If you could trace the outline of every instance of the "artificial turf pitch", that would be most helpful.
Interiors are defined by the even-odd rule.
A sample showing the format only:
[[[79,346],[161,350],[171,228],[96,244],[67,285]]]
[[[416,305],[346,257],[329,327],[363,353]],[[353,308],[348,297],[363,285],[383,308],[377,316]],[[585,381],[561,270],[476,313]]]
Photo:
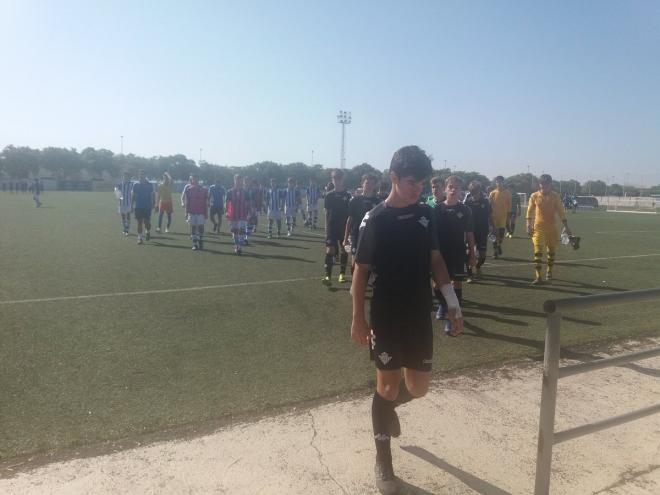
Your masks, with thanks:
[[[372,387],[374,372],[366,351],[349,340],[351,309],[348,284],[336,284],[337,266],[332,288],[322,287],[323,232],[299,228],[293,238],[265,240],[262,217],[258,233],[240,257],[235,255],[225,225],[221,236],[206,235],[205,252],[192,252],[181,210],[176,209],[172,234],[156,234],[143,246],[136,245],[135,222],[130,226],[134,235],[124,238],[112,193],[45,193],[43,208],[36,209],[28,194],[0,194],[0,444],[0,460],[126,438],[140,438],[143,434],[222,421],[304,401],[340,396]],[[436,321],[434,372],[438,375],[465,368],[489,366],[514,358],[542,356],[545,326],[542,304],[545,299],[659,286],[660,260],[660,216],[584,210],[569,216],[569,224],[582,239],[581,250],[559,247],[554,283],[531,288],[531,245],[520,219],[515,239],[505,239],[503,258],[487,262],[484,280],[465,287],[465,332],[459,339],[445,337]],[[575,350],[618,340],[660,335],[658,304],[639,304],[598,308],[565,318],[562,327],[562,347]]]

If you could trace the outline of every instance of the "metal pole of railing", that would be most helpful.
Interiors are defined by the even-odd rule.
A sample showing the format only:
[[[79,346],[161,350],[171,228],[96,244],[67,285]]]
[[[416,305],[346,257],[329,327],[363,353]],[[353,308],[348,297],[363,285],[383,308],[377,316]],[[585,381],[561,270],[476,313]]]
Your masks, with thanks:
[[[554,424],[556,405],[557,385],[559,376],[560,336],[561,313],[549,313],[547,317],[547,327],[546,332],[541,402],[535,486],[535,495],[549,495],[552,456],[552,452],[554,441]]]

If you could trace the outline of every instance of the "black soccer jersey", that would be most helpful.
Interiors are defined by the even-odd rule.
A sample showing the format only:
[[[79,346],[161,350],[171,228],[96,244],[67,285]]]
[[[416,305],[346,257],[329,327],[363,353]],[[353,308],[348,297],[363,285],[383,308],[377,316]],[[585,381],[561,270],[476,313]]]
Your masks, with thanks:
[[[488,232],[490,219],[490,205],[487,197],[482,194],[475,196],[469,193],[464,200],[464,204],[468,206],[472,213],[474,232]]]
[[[431,304],[430,281],[429,275],[431,271],[430,250],[438,249],[437,238],[432,211],[427,205],[415,204],[402,208],[393,208],[382,202],[366,214],[361,224],[356,259],[357,264],[369,264],[375,275],[373,301],[384,301],[419,308],[430,309]]]
[[[373,209],[381,200],[375,196],[370,197],[360,196],[356,196],[351,199],[348,206],[348,216],[352,221],[352,227],[349,233],[350,237],[356,240],[359,234],[360,225],[366,213]]]
[[[461,203],[449,206],[445,202],[436,204],[433,210],[435,214],[436,227],[438,235],[438,244],[442,252],[454,249],[465,249],[466,237],[466,232],[473,232],[473,222],[471,210],[469,207]]]
[[[327,224],[326,228],[330,231],[339,231],[343,234],[348,216],[348,205],[352,195],[347,191],[336,191],[334,190],[327,193],[325,197],[324,204],[327,214]]]

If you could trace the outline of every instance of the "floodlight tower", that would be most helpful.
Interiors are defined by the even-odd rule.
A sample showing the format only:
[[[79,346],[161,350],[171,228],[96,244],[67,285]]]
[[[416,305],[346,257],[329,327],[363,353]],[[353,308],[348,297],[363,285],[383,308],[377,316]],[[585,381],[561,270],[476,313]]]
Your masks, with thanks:
[[[351,112],[339,111],[337,116],[337,120],[342,126],[341,154],[340,164],[340,168],[343,169],[345,168],[345,126],[351,123],[352,119],[351,116]]]

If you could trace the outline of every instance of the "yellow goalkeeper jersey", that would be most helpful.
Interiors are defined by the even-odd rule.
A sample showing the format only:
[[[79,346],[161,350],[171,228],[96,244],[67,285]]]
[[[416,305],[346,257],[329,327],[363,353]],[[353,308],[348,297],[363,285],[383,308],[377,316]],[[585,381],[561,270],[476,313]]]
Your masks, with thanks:
[[[511,192],[505,189],[500,190],[496,189],[489,194],[489,200],[491,208],[491,215],[496,228],[505,227],[508,214],[509,214],[511,206]]]
[[[562,221],[566,220],[565,211],[559,194],[553,191],[549,192],[548,194],[544,194],[540,191],[536,191],[530,195],[526,219],[534,219],[534,229],[546,231],[555,229],[555,221],[557,215]]]

